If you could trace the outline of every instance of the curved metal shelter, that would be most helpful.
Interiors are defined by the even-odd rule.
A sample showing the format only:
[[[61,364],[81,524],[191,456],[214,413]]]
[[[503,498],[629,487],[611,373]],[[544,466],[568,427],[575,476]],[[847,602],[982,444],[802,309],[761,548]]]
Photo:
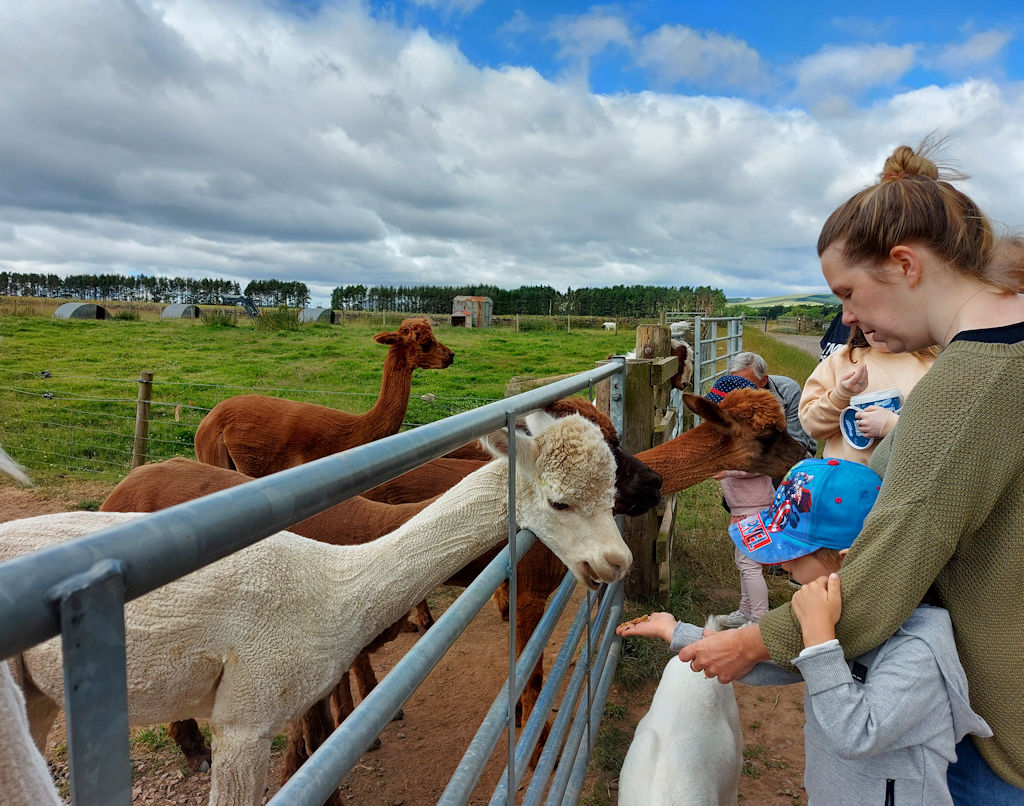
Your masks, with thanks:
[[[109,318],[109,314],[107,310],[101,306],[93,303],[70,302],[60,305],[54,313],[54,318],[63,319],[105,319]]]
[[[301,323],[314,323],[337,324],[337,317],[335,311],[329,308],[313,307],[300,309],[297,320]]]
[[[197,319],[201,318],[201,311],[197,305],[176,303],[167,305],[161,313],[161,319]]]

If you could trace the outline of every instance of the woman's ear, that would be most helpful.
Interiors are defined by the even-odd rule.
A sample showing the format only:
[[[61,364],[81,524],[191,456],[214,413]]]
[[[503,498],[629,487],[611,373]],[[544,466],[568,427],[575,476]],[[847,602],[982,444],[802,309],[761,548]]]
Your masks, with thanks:
[[[922,257],[920,247],[903,244],[899,244],[890,250],[890,257],[897,265],[899,271],[903,276],[909,288],[914,288],[921,282],[923,270]]]

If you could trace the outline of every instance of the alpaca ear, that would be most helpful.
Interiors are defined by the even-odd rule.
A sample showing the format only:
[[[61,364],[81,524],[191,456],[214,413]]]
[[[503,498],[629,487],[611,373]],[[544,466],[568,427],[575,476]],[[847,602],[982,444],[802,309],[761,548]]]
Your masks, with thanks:
[[[480,443],[496,458],[507,458],[509,452],[508,433],[506,428],[501,428],[480,438]],[[516,455],[517,465],[525,459],[534,460],[538,452],[535,439],[521,431],[517,431],[515,436],[516,440]]]
[[[718,404],[711,402],[700,396],[687,393],[683,393],[683,401],[687,408],[695,414],[699,416],[704,420],[714,423],[722,427],[728,427],[730,423],[726,418]]]
[[[380,332],[373,337],[375,341],[381,344],[389,345],[397,343],[399,340],[399,334],[395,332]]]
[[[541,410],[537,410],[526,415],[525,420],[529,433],[535,436],[539,434],[555,422],[555,417],[547,411]]]

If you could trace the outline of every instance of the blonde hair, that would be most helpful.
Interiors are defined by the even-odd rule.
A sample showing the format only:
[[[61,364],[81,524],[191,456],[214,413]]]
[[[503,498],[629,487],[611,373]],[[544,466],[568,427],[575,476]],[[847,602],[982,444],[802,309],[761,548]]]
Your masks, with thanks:
[[[862,261],[879,267],[888,260],[892,249],[899,244],[917,243],[926,246],[956,271],[1003,290],[1015,292],[1024,291],[1024,239],[1014,238],[997,241],[988,218],[968,196],[954,187],[947,179],[965,179],[965,175],[936,165],[929,156],[942,145],[942,140],[926,139],[916,151],[907,145],[898,146],[884,163],[879,182],[855,194],[830,215],[820,233],[817,246],[819,257],[829,246],[842,241],[842,259],[847,266]]]

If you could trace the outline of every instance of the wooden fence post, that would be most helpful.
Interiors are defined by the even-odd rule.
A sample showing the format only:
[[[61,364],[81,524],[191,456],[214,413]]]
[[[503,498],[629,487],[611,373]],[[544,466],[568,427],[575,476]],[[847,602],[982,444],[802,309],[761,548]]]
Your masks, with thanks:
[[[146,462],[147,446],[149,426],[149,418],[153,373],[144,369],[140,374],[137,401],[137,407],[132,464],[133,469],[142,465]]]

